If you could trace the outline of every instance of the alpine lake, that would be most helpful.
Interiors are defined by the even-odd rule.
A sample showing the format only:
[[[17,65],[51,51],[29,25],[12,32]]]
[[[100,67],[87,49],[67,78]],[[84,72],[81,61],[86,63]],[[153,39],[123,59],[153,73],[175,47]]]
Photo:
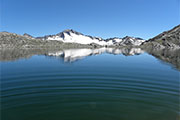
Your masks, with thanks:
[[[1,95],[1,120],[180,120],[180,58],[179,51],[144,51],[139,48],[124,49],[104,48],[91,49],[89,48],[82,48],[80,49],[50,50],[25,50],[21,49],[17,50],[8,49],[2,50],[0,59],[1,71],[1,87],[0,91]]]

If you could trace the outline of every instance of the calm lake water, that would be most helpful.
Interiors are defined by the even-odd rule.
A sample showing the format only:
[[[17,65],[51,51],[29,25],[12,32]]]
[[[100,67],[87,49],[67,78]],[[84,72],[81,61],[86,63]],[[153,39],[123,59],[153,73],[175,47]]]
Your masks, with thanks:
[[[180,112],[179,108],[180,106],[179,102],[180,86],[180,71],[168,63],[164,62],[145,52],[138,50],[129,51],[127,55],[121,51],[99,50],[80,49],[78,50],[69,50],[57,52],[52,52],[42,55],[32,55],[27,58],[18,59],[13,61],[1,61],[1,120],[179,120]]]

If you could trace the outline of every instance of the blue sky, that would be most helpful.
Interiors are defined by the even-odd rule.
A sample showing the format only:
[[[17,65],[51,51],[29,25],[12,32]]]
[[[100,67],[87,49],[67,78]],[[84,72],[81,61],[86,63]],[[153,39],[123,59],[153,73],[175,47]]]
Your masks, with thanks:
[[[36,36],[41,36],[49,34],[55,34],[60,32],[66,29],[73,29],[88,35],[97,36],[105,38],[114,37],[123,37],[127,35],[130,36],[141,37],[145,39],[151,38],[160,33],[166,30],[168,30],[179,24],[180,24],[180,0],[0,0],[0,5],[1,9],[0,14],[1,19],[0,30],[3,31],[13,32],[19,34],[27,33]]]

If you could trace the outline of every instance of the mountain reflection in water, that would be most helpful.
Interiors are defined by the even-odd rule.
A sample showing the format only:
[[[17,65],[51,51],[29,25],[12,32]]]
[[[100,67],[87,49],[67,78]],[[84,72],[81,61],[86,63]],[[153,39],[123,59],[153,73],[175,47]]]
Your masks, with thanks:
[[[63,58],[65,62],[71,62],[75,61],[79,59],[81,59],[87,56],[96,55],[106,53],[111,54],[118,55],[122,54],[127,56],[132,55],[138,55],[142,53],[144,53],[144,51],[139,48],[135,48],[127,49],[128,48],[124,49],[126,48],[122,49],[108,48],[101,48],[97,49],[72,49],[64,50],[56,52],[49,53],[46,55],[50,56],[54,56],[59,57],[59,56]]]
[[[93,49],[89,48],[73,49],[66,49],[62,50],[52,49],[3,49],[1,50],[0,61],[12,61],[20,59],[29,58],[34,55],[42,55],[49,56],[55,58],[61,58],[65,61],[63,62],[73,62],[84,58],[88,56],[95,55],[99,55],[104,53],[117,55],[121,55],[130,56],[142,54],[142,53],[146,52],[151,55],[164,62],[166,62],[171,64],[174,66],[179,70],[180,70],[180,50],[170,50],[166,49],[160,50],[143,50],[140,48],[108,48],[102,47],[104,48],[99,48]]]

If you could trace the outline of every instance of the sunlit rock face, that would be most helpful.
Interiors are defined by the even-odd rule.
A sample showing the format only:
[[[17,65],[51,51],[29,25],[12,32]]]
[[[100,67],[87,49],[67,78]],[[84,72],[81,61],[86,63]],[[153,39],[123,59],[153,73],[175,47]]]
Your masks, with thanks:
[[[29,39],[36,39],[34,37],[26,33],[24,33],[23,36]]]
[[[132,55],[136,55],[144,53],[144,51],[139,48],[128,48],[118,49],[112,48],[108,48],[102,47],[104,48],[92,49],[72,49],[64,50],[52,53],[49,53],[46,55],[50,56],[61,57],[63,58],[65,62],[70,62],[75,61],[79,59],[81,59],[87,56],[100,54],[107,53],[117,55],[122,54],[127,56]]]

